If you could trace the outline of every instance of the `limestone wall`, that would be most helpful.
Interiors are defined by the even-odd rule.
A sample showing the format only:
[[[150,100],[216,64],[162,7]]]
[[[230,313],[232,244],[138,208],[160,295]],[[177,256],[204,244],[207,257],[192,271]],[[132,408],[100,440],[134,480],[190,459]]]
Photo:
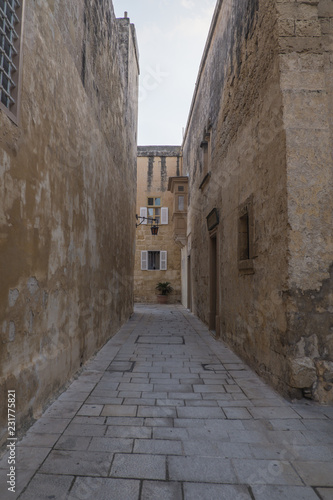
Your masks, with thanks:
[[[190,178],[189,238],[192,274],[193,311],[208,324],[210,313],[210,239],[206,218],[213,208],[218,208],[220,221],[216,233],[218,259],[217,334],[231,345],[253,366],[280,386],[286,366],[283,348],[278,340],[286,334],[286,316],[281,295],[287,284],[286,228],[287,224],[286,154],[285,135],[282,124],[282,97],[279,85],[279,66],[275,11],[273,2],[247,0],[243,2],[218,2],[210,36],[202,63],[199,84],[193,102],[184,144],[184,172],[188,171]],[[253,216],[253,271],[241,272],[238,261],[238,226],[240,206],[251,200]],[[210,159],[208,169],[212,174],[204,186],[204,161],[200,144],[207,130],[210,134]]]
[[[216,334],[230,344],[251,365],[285,395],[298,397],[304,395],[323,402],[332,400],[333,372],[332,367],[332,129],[332,1],[246,0],[242,2],[220,1],[217,5],[210,33],[202,61],[188,122],[183,148],[184,174],[188,173],[190,181],[190,199],[188,229],[188,253],[191,257],[192,277],[192,308],[205,322],[210,323],[215,312],[211,298],[215,284],[211,273],[212,245],[211,235],[217,238]],[[240,260],[241,216],[248,211],[248,261]],[[219,212],[219,225],[209,234],[206,217],[215,207]],[[208,160],[202,154],[208,146]]]
[[[150,224],[139,226],[136,231],[136,247],[134,281],[135,302],[156,303],[156,296],[159,292],[155,289],[157,282],[169,281],[174,289],[173,293],[169,296],[169,303],[176,303],[181,301],[181,251],[174,241],[173,236],[173,224],[172,220],[174,197],[168,190],[168,177],[180,175],[181,164],[180,147],[174,146],[140,146],[138,150],[137,171],[137,214],[140,215],[140,207],[147,207],[147,197],[161,197],[161,207],[168,207],[168,224],[160,224],[158,236],[151,236]],[[167,270],[141,270],[141,251],[167,251]]]
[[[15,388],[17,400],[17,423],[20,430],[39,415],[44,405],[80,367],[127,319],[132,311],[135,224],[137,77],[138,72],[135,33],[128,20],[116,21],[111,1],[105,0],[100,2],[59,0],[40,1],[26,0],[23,37],[21,122],[17,126],[0,110],[0,344],[0,409],[0,443],[6,436],[6,392]]]
[[[277,1],[281,71],[281,87],[283,95],[284,119],[287,141],[288,232],[288,289],[288,342],[290,346],[290,384],[300,388],[305,388],[312,397],[321,401],[333,401],[333,235],[332,226],[333,204],[333,16],[333,1],[320,0],[311,2],[302,1],[288,3]]]

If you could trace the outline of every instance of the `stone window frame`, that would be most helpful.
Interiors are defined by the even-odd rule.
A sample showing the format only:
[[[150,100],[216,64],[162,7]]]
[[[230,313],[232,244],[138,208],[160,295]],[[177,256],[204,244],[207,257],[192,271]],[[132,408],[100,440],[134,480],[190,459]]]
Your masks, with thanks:
[[[253,198],[252,194],[247,200],[238,207],[238,269],[241,274],[254,274],[255,247],[254,221]]]
[[[2,49],[0,53],[0,84],[2,88],[0,91],[0,109],[7,115],[9,119],[17,125],[19,124],[19,117],[21,90],[22,58],[22,40],[24,9],[24,4],[25,0],[0,0],[1,15],[0,26],[0,46]],[[9,76],[13,84],[7,94],[8,88],[2,85],[3,79]],[[17,22],[11,24],[8,14],[9,9],[11,12],[11,18]],[[7,103],[3,102],[6,98],[3,96],[7,96]],[[11,36],[8,39],[8,30]],[[4,49],[7,42],[7,51]],[[5,60],[8,63],[6,68]],[[14,55],[11,53],[15,51]]]

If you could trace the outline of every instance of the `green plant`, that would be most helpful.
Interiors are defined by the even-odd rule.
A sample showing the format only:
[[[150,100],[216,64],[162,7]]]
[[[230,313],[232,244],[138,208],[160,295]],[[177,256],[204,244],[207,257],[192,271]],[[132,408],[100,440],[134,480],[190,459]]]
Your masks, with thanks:
[[[170,282],[160,282],[156,285],[156,289],[160,291],[161,293],[161,295],[166,295],[170,294],[173,290],[172,285],[171,287]]]

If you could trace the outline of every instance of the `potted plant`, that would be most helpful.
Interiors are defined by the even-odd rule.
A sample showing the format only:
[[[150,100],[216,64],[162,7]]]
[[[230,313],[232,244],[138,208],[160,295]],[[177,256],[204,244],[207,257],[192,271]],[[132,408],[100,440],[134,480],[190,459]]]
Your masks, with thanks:
[[[170,284],[170,282],[159,282],[158,284],[157,282],[156,289],[161,292],[160,293],[157,297],[158,303],[163,304],[167,303],[168,299],[168,295],[173,291],[173,289]]]

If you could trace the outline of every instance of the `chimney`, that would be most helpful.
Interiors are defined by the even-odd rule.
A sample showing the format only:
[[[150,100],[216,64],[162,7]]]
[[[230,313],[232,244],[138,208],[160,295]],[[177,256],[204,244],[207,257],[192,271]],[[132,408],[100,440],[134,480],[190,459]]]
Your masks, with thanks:
[[[128,17],[128,13],[126,10],[124,13],[124,18],[127,18]]]

